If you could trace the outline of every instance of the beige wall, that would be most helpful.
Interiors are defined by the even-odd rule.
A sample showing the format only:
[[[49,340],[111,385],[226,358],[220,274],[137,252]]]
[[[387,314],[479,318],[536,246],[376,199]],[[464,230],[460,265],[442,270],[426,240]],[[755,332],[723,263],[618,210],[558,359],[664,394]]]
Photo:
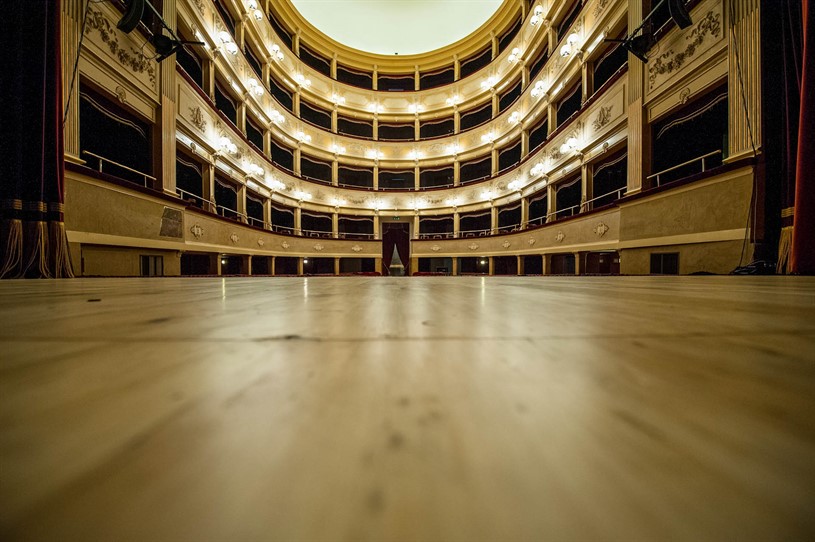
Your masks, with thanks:
[[[679,274],[705,273],[726,274],[733,270],[739,263],[742,247],[742,241],[726,241],[722,242],[702,243],[683,245],[671,245],[638,249],[621,250],[621,274],[627,275],[650,274],[650,257],[652,253],[670,253],[674,252],[679,254]],[[743,263],[747,263],[751,260],[750,246],[748,242]]]
[[[162,251],[146,249],[87,245],[82,245],[81,250],[81,260],[74,263],[78,275],[87,276],[141,276],[140,255],[163,256],[163,262],[164,276],[180,276],[180,260],[179,253],[175,251]]]

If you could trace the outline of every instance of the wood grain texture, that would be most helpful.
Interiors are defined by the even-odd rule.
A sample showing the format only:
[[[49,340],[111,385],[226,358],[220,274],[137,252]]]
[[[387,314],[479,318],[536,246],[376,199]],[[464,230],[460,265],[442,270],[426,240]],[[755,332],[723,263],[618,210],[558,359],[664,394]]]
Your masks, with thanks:
[[[815,531],[815,279],[795,277],[480,277],[346,278],[113,279],[0,282],[0,533],[2,540],[726,540],[804,540]]]

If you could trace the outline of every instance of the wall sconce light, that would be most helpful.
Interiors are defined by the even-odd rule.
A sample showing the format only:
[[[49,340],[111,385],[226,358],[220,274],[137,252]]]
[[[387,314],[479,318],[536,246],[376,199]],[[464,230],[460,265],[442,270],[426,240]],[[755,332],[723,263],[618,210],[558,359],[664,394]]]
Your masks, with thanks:
[[[447,153],[453,155],[455,158],[460,151],[460,147],[458,143],[453,143],[447,147]]]
[[[368,105],[368,110],[374,113],[375,115],[380,113],[384,110],[380,104],[374,102],[370,102]]]
[[[222,153],[237,154],[237,147],[227,136],[223,136],[219,138],[219,151],[215,154]]]
[[[310,135],[305,133],[301,130],[295,134],[295,138],[301,143],[311,143],[312,139]]]
[[[336,93],[332,93],[331,98],[331,102],[335,104],[336,105],[344,104],[346,101],[345,97],[342,96]]]
[[[578,144],[578,140],[573,136],[567,139],[560,147],[559,149],[562,154],[566,154],[577,149]]]
[[[531,92],[531,97],[536,98],[547,95],[545,89],[547,84],[542,80],[540,80],[535,83]]]
[[[272,109],[270,113],[272,121],[277,124],[281,124],[285,121],[285,117],[277,110],[276,109]]]
[[[508,123],[511,125],[515,125],[519,123],[520,122],[521,116],[520,112],[516,111],[510,115],[508,119]]]
[[[530,20],[530,24],[533,26],[537,26],[539,24],[543,21],[542,12],[543,14],[543,8],[540,4],[534,8],[533,15]]]
[[[495,84],[497,83],[497,79],[493,76],[489,76],[488,78],[481,82],[481,85],[482,89],[486,90],[487,89],[494,90]]]
[[[517,47],[513,48],[509,56],[508,57],[508,62],[513,63],[520,58],[521,53],[520,48]]]
[[[297,73],[294,77],[295,81],[299,87],[308,87],[311,85],[311,81],[306,76],[301,73]]]
[[[454,95],[448,98],[447,98],[446,102],[448,106],[452,106],[454,107],[458,105],[461,101],[462,100],[460,95],[456,94],[454,94]]]
[[[492,143],[495,141],[496,137],[494,133],[492,132],[486,132],[488,133],[482,135],[481,137],[481,141],[485,143]]]
[[[342,146],[335,144],[333,144],[331,148],[332,152],[336,155],[340,154],[344,154],[347,150]]]
[[[284,58],[284,56],[278,44],[272,44],[271,48],[272,54],[272,58],[276,58],[278,61],[282,61]]]

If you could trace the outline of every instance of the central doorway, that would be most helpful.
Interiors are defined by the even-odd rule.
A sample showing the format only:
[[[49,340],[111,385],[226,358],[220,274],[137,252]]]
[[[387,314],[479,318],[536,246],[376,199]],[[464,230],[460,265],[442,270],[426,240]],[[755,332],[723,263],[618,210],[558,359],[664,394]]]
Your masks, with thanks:
[[[387,276],[409,276],[410,272],[410,240],[409,225],[405,223],[387,222],[382,222],[383,231],[382,236],[382,275]]]

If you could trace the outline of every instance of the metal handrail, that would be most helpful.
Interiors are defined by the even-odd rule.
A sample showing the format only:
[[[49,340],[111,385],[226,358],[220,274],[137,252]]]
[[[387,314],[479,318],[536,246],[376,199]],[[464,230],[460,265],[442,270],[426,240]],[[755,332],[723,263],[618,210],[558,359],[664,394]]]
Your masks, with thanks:
[[[701,160],[702,172],[706,171],[705,166],[705,159],[722,153],[722,150],[717,150],[676,165],[656,173],[650,175],[645,178],[649,180],[656,177],[656,186],[660,187],[660,180],[659,176],[669,172],[691,164]]]
[[[156,181],[156,177],[150,175],[141,171],[136,170],[127,166],[91,152],[84,149],[82,152],[99,160],[98,171],[103,173],[103,163],[106,162],[117,166],[128,171],[141,175],[144,179],[144,186],[148,187],[147,179],[152,179],[150,180]]]
[[[627,189],[624,187],[593,198],[583,203],[584,206],[588,206],[588,204],[603,198],[607,196],[615,193],[619,194],[616,199],[620,199],[622,197],[622,193]]]

